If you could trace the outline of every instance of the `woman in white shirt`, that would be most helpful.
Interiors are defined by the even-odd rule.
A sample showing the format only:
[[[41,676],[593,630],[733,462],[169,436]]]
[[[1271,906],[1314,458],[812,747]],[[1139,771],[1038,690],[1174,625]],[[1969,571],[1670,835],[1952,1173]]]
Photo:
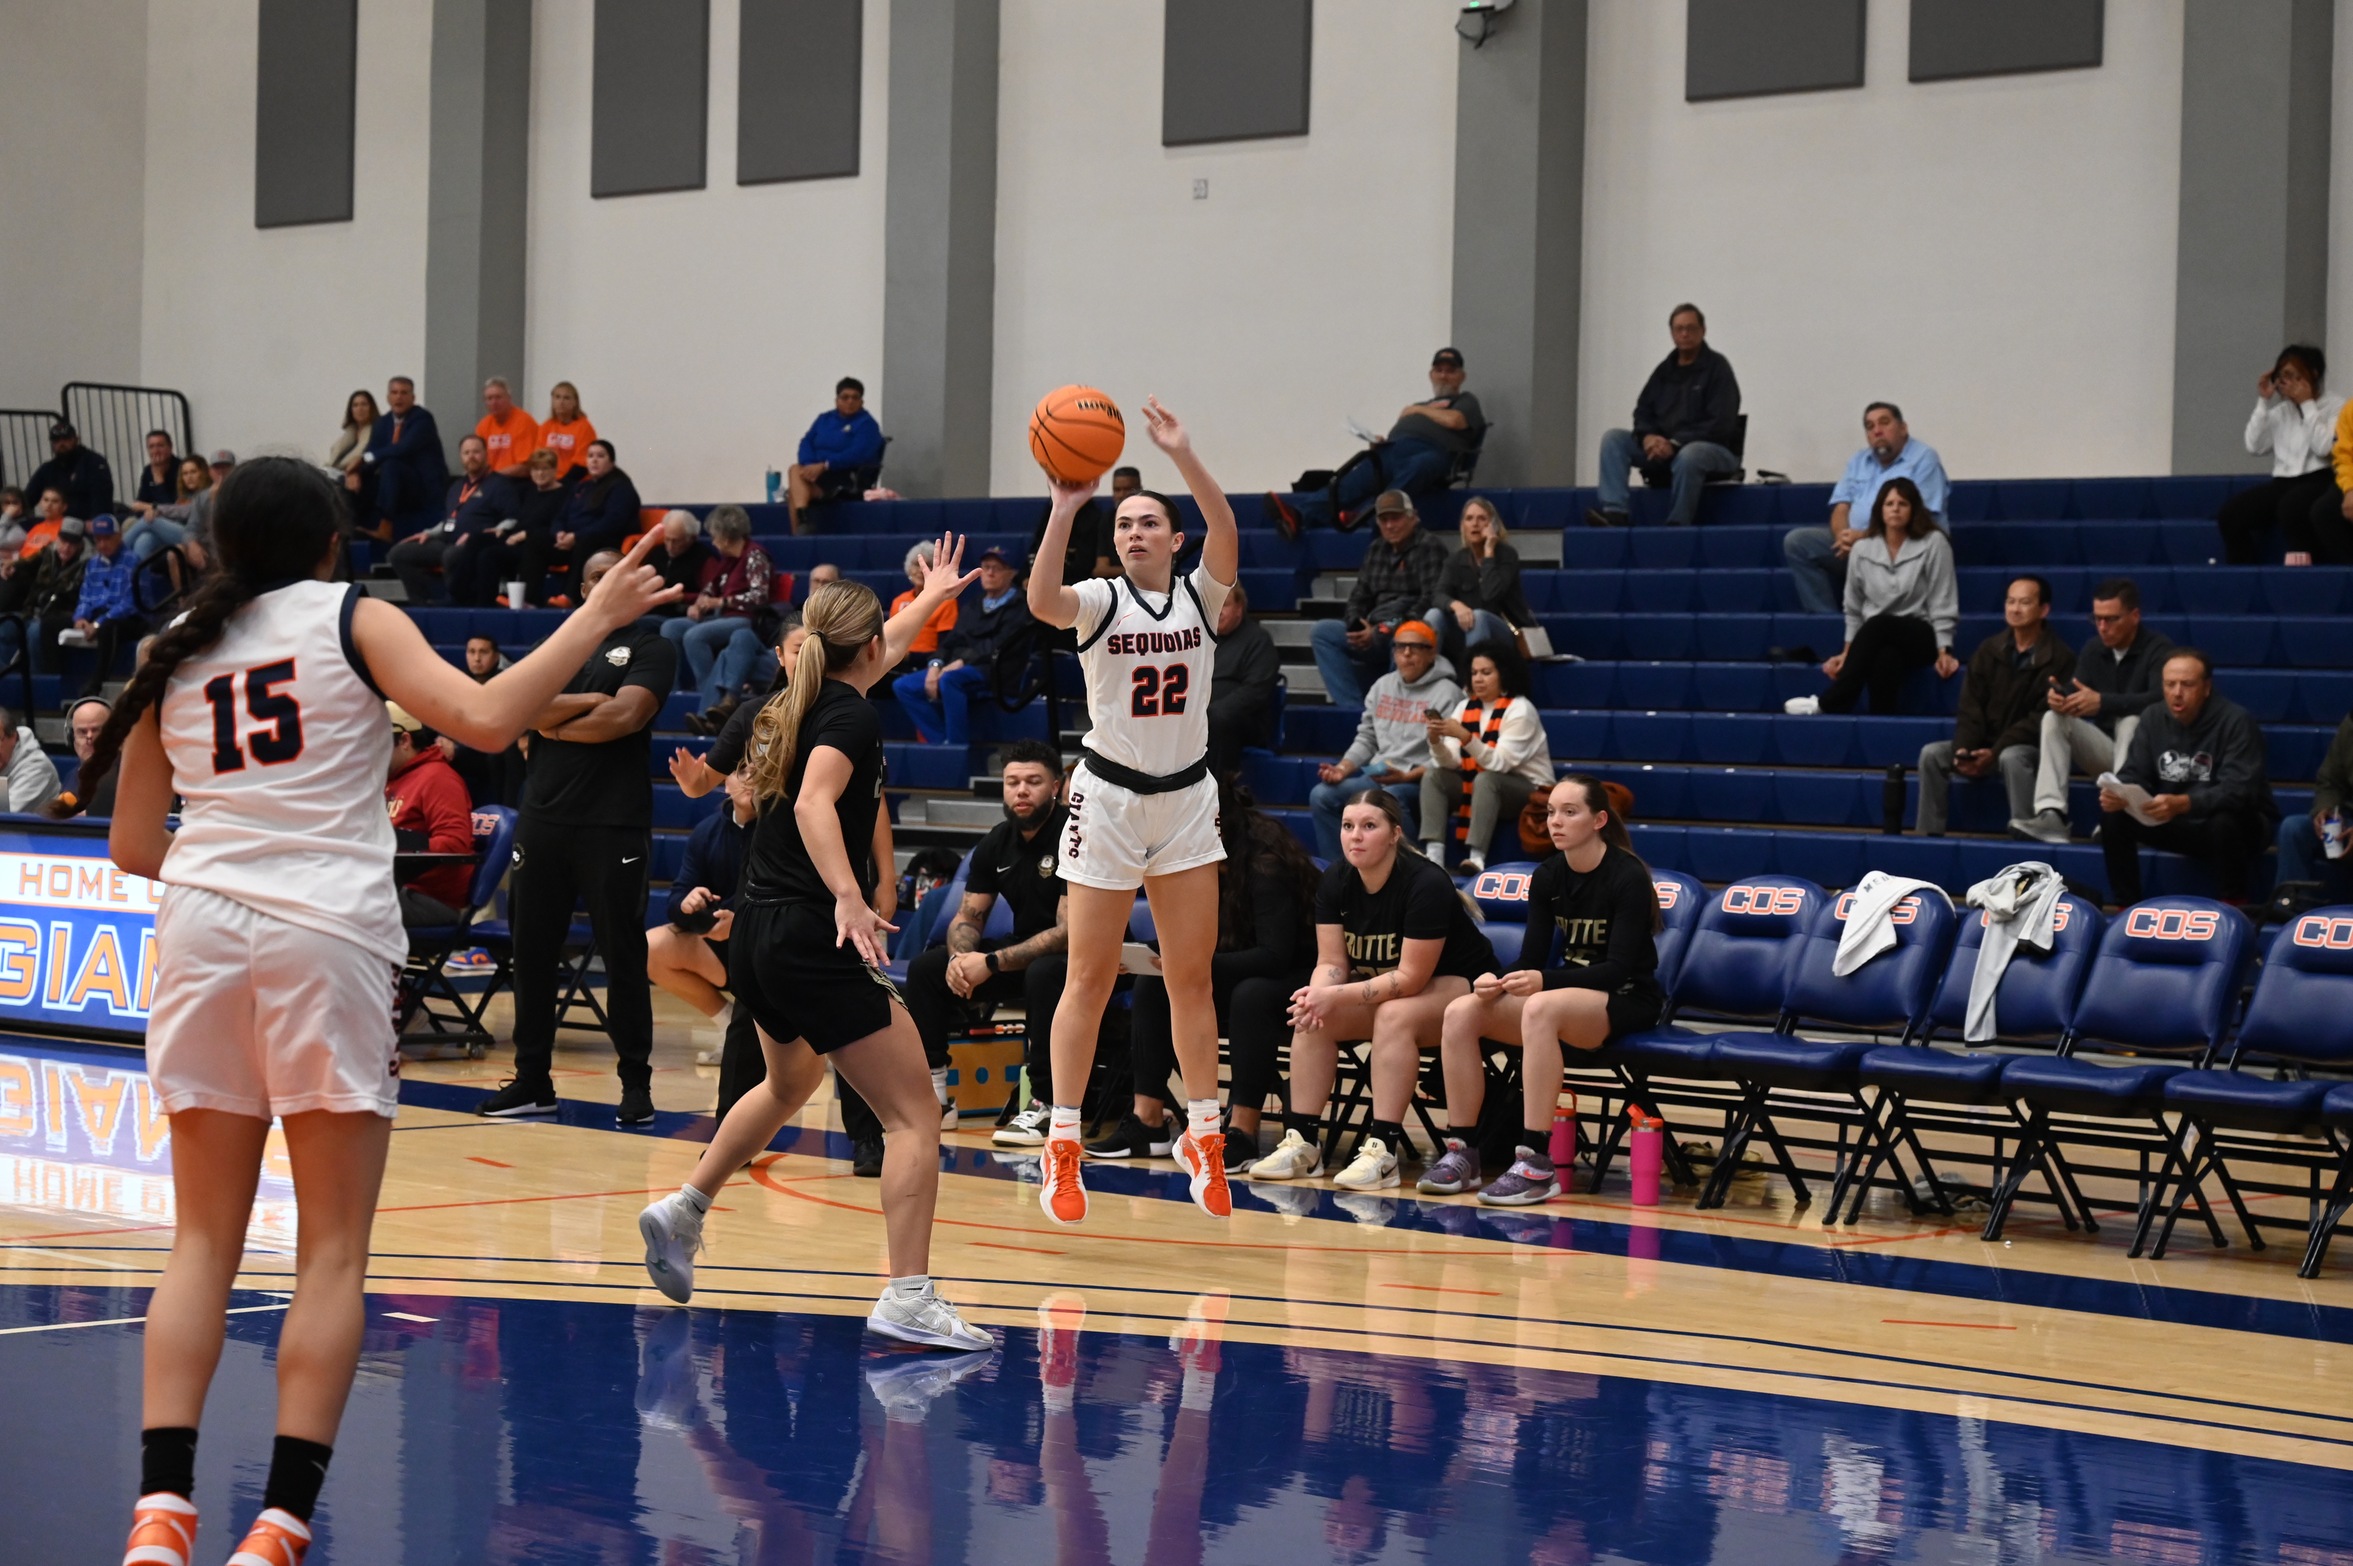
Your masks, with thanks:
[[[2326,356],[2318,346],[2291,345],[2283,350],[2271,370],[2258,379],[2258,399],[2244,432],[2246,451],[2257,456],[2268,452],[2274,460],[2271,479],[2233,495],[2217,513],[2227,564],[2273,564],[2272,530],[2277,526],[2289,540],[2288,565],[2311,564],[2309,550],[2296,550],[2297,535],[2314,504],[2335,490],[2331,462],[2337,420],[2344,398],[2322,395]]]
[[[1446,843],[1467,794],[1468,818],[1463,869],[1471,874],[1481,873],[1498,821],[1516,822],[1529,796],[1554,782],[1554,768],[1540,713],[1527,694],[1527,668],[1512,643],[1490,639],[1469,648],[1469,695],[1457,716],[1449,717],[1433,708],[1428,724],[1431,760],[1421,779],[1420,818],[1427,857],[1443,866],[1446,862]]]

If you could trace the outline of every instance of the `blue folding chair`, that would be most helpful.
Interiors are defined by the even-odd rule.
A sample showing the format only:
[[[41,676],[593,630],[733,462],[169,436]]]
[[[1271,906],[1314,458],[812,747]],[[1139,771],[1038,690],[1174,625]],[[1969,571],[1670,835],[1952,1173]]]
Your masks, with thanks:
[[[459,989],[444,967],[450,958],[475,943],[471,926],[492,903],[510,862],[516,821],[514,810],[493,804],[472,811],[473,846],[477,861],[464,906],[453,924],[409,929],[409,954],[396,984],[395,1032],[404,1043],[458,1044],[469,1058],[481,1058],[492,1041],[483,1020],[489,1001],[511,970],[511,945],[487,946],[494,959],[493,972],[479,999],[472,999]],[[427,1025],[410,1033],[411,1024],[421,1019]]]
[[[2054,913],[2052,945],[2047,951],[2019,945],[2002,971],[1995,994],[1995,1040],[1956,1052],[1927,1042],[1937,1033],[1962,1033],[1988,915],[1964,910],[1950,962],[1930,1011],[1928,1035],[1916,1043],[1876,1048],[1864,1055],[1859,1074],[1862,1085],[1875,1091],[1872,1120],[1864,1132],[1873,1147],[1854,1183],[1854,1199],[1844,1221],[1856,1221],[1867,1193],[1899,1143],[1912,1153],[1937,1211],[1953,1211],[1946,1185],[1928,1154],[1922,1132],[1938,1133],[1947,1145],[1941,1156],[1955,1162],[1985,1164],[1988,1190],[2003,1183],[2005,1145],[2022,1127],[2001,1091],[2001,1073],[2018,1044],[2056,1048],[2072,1025],[2076,1005],[2106,926],[2098,907],[2073,893],[2062,893]],[[2080,1226],[2057,1167],[2040,1163],[2051,1197],[2070,1231]],[[1990,1141],[1989,1155],[1954,1151],[1949,1144],[1962,1139]],[[1898,1180],[1897,1185],[1911,1202],[1917,1200],[1915,1188]]]
[[[2163,1105],[2184,1119],[2195,1146],[2155,1232],[2151,1257],[2162,1258],[2181,1210],[2207,1176],[2213,1176],[2231,1203],[2254,1249],[2265,1249],[2259,1230],[2265,1226],[2301,1229],[2307,1238],[2301,1277],[2315,1276],[2329,1237],[2343,1216],[2345,1190],[2353,1168],[2353,1115],[2340,1114],[2332,1125],[2324,1112],[2332,1095],[2345,1091],[2309,1077],[2311,1068],[2341,1072],[2353,1065],[2353,906],[2338,906],[2305,913],[2272,945],[2225,1068],[2184,1071],[2164,1083]],[[2302,1220],[2250,1213],[2246,1192],[2306,1199],[2307,1214]],[[2304,1173],[2302,1184],[2252,1178],[2248,1166],[2288,1167]],[[2276,1078],[2249,1069],[2259,1063],[2278,1069]],[[2336,1190],[2324,1191],[2323,1180],[2335,1174]]]
[[[2180,1136],[2166,1119],[2165,1086],[2172,1077],[2218,1058],[2252,945],[2252,925],[2241,911],[2212,899],[2172,895],[2135,904],[2109,923],[2060,1052],[2054,1056],[2013,1058],[2002,1067],[2001,1091],[2020,1118],[2021,1145],[2005,1179],[1994,1190],[1983,1238],[1997,1240],[2026,1173],[2047,1160],[2087,1219],[2095,1207],[2135,1212],[2136,1255],[2164,1175],[2186,1172]],[[2077,1172],[2135,1182],[2139,1198],[2131,1204],[2085,1194]],[[2134,1167],[2079,1166],[2066,1155],[2070,1146],[2133,1155]],[[2131,1064],[2101,1065],[2079,1055],[2085,1043],[2105,1044],[2133,1057]],[[2190,1191],[2217,1247],[2227,1242],[2212,1212],[2194,1183]]]

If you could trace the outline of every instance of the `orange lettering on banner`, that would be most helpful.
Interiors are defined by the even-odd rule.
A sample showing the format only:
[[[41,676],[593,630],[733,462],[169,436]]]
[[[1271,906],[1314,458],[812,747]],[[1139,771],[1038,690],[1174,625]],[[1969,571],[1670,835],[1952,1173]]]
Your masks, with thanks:
[[[169,1119],[163,1110],[150,1078],[142,1076],[137,1079],[135,1101],[135,1153],[142,1163],[154,1162],[166,1146],[169,1136]]]
[[[44,1004],[51,1006],[63,1006],[70,970],[71,925],[63,921],[52,921],[49,926],[48,972],[44,989]]]
[[[76,892],[77,897],[85,900],[94,899],[102,902],[119,900],[110,896],[110,881],[114,868],[104,860],[90,860],[78,868]]]
[[[23,1002],[31,999],[37,987],[40,934],[38,925],[26,920],[0,919],[0,1002]]]
[[[1801,912],[1804,904],[1804,894],[1801,889],[1792,887],[1756,887],[1736,885],[1726,888],[1721,901],[1722,910],[1729,914],[1785,916]]]
[[[65,1124],[63,1112],[63,1091],[61,1070],[56,1062],[44,1062],[41,1067],[42,1083],[41,1105],[44,1133],[51,1143],[62,1146],[65,1134]]]
[[[20,883],[19,895],[39,895],[42,889],[43,879],[43,868],[39,861],[25,861],[20,863],[19,872]]]
[[[126,972],[116,929],[111,925],[99,925],[85,953],[65,1004],[71,1009],[82,1010],[93,996],[105,999],[115,1015],[131,1011],[130,975]]]
[[[110,1156],[116,1134],[122,1125],[124,1100],[132,1078],[126,1073],[109,1070],[76,1069],[71,1079],[81,1124],[93,1150],[100,1156]]]
[[[1528,873],[1519,871],[1488,871],[1482,873],[1474,883],[1472,894],[1475,899],[1524,902],[1528,899],[1531,879]]]
[[[35,1082],[30,1062],[15,1058],[0,1058],[0,1136],[28,1137],[36,1130],[37,1120]]]
[[[1659,907],[1663,910],[1671,910],[1678,905],[1680,898],[1680,883],[1664,881],[1654,881],[1654,891]]]
[[[64,862],[54,862],[49,865],[46,881],[48,895],[59,900],[69,900],[74,896],[75,884],[75,871],[72,864]]]

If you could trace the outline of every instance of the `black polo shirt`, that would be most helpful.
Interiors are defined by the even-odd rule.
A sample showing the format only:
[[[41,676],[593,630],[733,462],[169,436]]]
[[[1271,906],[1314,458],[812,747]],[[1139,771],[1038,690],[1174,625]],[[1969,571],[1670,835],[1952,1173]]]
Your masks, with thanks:
[[[611,697],[632,686],[652,691],[657,713],[638,731],[601,743],[577,743],[531,734],[522,809],[523,816],[566,826],[651,830],[652,821],[652,737],[660,705],[673,689],[676,672],[676,647],[653,628],[635,624],[619,629],[600,646],[565,689],[566,694],[591,693]]]
[[[1038,833],[1025,840],[1019,824],[1009,816],[993,828],[972,851],[966,883],[966,893],[1004,896],[1013,913],[1013,941],[1022,941],[1055,925],[1058,902],[1066,890],[1059,876],[1055,850],[1066,820],[1066,809],[1058,801],[1042,819]]]

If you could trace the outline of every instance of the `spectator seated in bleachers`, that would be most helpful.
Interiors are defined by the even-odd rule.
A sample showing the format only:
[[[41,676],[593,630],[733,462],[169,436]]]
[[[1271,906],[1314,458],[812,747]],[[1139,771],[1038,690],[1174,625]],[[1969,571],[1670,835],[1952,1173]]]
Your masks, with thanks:
[[[438,742],[465,785],[472,804],[514,806],[520,802],[525,765],[521,744],[510,744],[502,753],[489,753],[462,746],[444,734]],[[465,673],[478,684],[486,682],[508,665],[493,637],[478,633],[467,638],[463,652]]]
[[[675,508],[665,513],[659,526],[663,535],[661,545],[649,558],[666,583],[682,589],[681,598],[662,606],[657,615],[666,620],[685,617],[703,582],[706,567],[717,557],[702,537],[704,522],[689,511]]]
[[[1463,390],[1465,367],[1460,351],[1448,346],[1437,351],[1429,368],[1430,398],[1405,405],[1388,433],[1336,469],[1323,492],[1297,494],[1296,503],[1273,491],[1266,496],[1271,515],[1287,537],[1296,538],[1302,525],[1333,526],[1350,531],[1362,521],[1366,504],[1385,490],[1419,498],[1444,489],[1459,457],[1480,447],[1487,425],[1477,397]]]
[[[25,484],[26,493],[37,495],[51,487],[59,491],[66,501],[66,514],[86,519],[115,510],[114,478],[105,455],[81,443],[75,426],[62,418],[51,425],[49,432],[52,458],[36,468]]]
[[[1430,714],[1456,708],[1464,693],[1451,676],[1437,668],[1437,635],[1425,621],[1409,620],[1395,627],[1391,650],[1394,667],[1353,703],[1360,711],[1356,736],[1347,751],[1335,762],[1323,764],[1309,799],[1320,857],[1330,862],[1341,857],[1343,811],[1348,803],[1367,790],[1385,791],[1397,800],[1401,818],[1411,829],[1421,795],[1421,781],[1430,756]]]
[[[1953,738],[1924,745],[1920,752],[1917,830],[1924,836],[1944,836],[1948,820],[1952,775],[1974,780],[2000,774],[2008,794],[2010,820],[2031,815],[2040,754],[2039,733],[2050,690],[2072,686],[2077,662],[2071,649],[2049,628],[2050,584],[2042,577],[2022,574],[2007,585],[2004,604],[2005,629],[1987,638],[1973,653],[1963,680]]]
[[[684,722],[691,733],[716,736],[740,726],[748,726],[761,704],[769,697],[781,691],[805,633],[798,611],[789,611],[778,617],[779,630],[774,648],[763,649],[759,658],[749,663],[746,682],[725,692],[719,701],[686,715]],[[729,657],[734,657],[735,643],[731,642]]]
[[[2332,564],[2351,559],[2336,548],[2344,532],[2332,456],[2343,398],[2323,395],[2326,356],[2316,345],[2290,344],[2257,382],[2258,397],[2244,433],[2249,455],[2271,454],[2273,465],[2270,480],[2240,491],[2223,504],[2217,516],[2227,563],[2238,565],[2270,564],[2282,556],[2282,544],[2272,541],[2275,529],[2283,542],[2286,564],[2311,565],[2316,555]]]
[[[176,491],[155,501],[146,498],[150,487],[143,482],[141,499],[133,502],[132,509],[140,519],[125,527],[123,537],[135,561],[143,561],[165,549],[182,544],[188,538],[197,501],[210,490],[213,480],[211,467],[203,457],[191,454],[177,461]]]
[[[662,621],[662,634],[680,649],[702,706],[714,705],[742,679],[744,670],[722,666],[722,654],[739,633],[749,638],[753,658],[766,646],[758,628],[769,612],[773,570],[766,552],[752,540],[749,514],[739,505],[715,507],[708,520],[711,556],[703,562],[700,579],[683,615]]]
[[[582,410],[577,389],[570,381],[557,381],[551,389],[549,414],[539,425],[538,448],[553,453],[559,462],[559,479],[568,484],[581,475],[587,447],[598,438],[595,427]]]
[[[2143,844],[2200,861],[2211,871],[2225,900],[2240,901],[2247,895],[2250,867],[2275,834],[2279,812],[2269,783],[2262,732],[2246,709],[2214,691],[2211,661],[2196,649],[2180,648],[2162,666],[2162,702],[2148,707],[2115,774],[2121,783],[2148,792],[2150,823],[2127,808],[2127,795],[2112,788],[2101,790],[2101,841],[2113,902],[2122,907],[2142,900],[2138,847]]]
[[[1639,468],[1651,482],[1664,477],[1671,485],[1669,525],[1694,523],[1703,489],[1710,476],[1739,469],[1741,391],[1729,361],[1706,345],[1706,318],[1696,305],[1685,302],[1670,312],[1669,327],[1675,348],[1652,372],[1636,402],[1631,428],[1607,430],[1601,442],[1596,504],[1586,516],[1593,526],[1624,526],[1628,519],[1629,473]]]
[[[2277,833],[2279,883],[2317,883],[2323,903],[2353,902],[2353,831],[2353,823],[2344,818],[2348,793],[2353,791],[2353,714],[2338,723],[2325,757],[2318,768],[2309,813],[2283,813]],[[2324,848],[2332,826],[2337,829],[2338,855],[2330,856]]]
[[[836,582],[842,579],[840,566],[829,563],[819,563],[810,569],[802,596],[804,602],[817,588],[830,582]],[[911,602],[912,592],[893,600],[897,603]]]
[[[1272,705],[1280,672],[1280,654],[1267,630],[1248,614],[1248,593],[1239,580],[1229,589],[1218,615],[1208,722],[1209,732],[1207,756],[1212,771],[1223,778],[1239,768],[1243,747],[1263,742],[1272,716]]]
[[[628,474],[617,466],[613,443],[600,438],[587,446],[584,461],[585,477],[574,486],[555,523],[553,557],[568,560],[570,592],[549,597],[565,599],[558,607],[569,607],[584,594],[585,563],[590,556],[602,550],[621,551],[628,537],[639,529],[640,495]]]
[[[73,614],[71,631],[74,641],[94,649],[93,663],[81,694],[98,694],[124,655],[133,650],[147,626],[138,608],[134,590],[135,560],[125,549],[115,517],[103,513],[89,521],[90,550]]]
[[[1389,643],[1396,625],[1414,619],[1433,629],[1447,598],[1442,584],[1448,555],[1442,542],[1422,530],[1411,497],[1395,489],[1380,494],[1375,504],[1378,538],[1369,544],[1341,618],[1318,620],[1311,634],[1311,649],[1329,701],[1337,707],[1359,706],[1364,700],[1367,682],[1383,674],[1389,666]]]
[[[139,470],[133,498],[134,503],[162,504],[181,498],[179,484],[181,460],[175,450],[173,436],[167,431],[158,429],[149,431],[144,440],[145,461]]]
[[[1211,961],[1211,982],[1220,1036],[1235,1040],[1226,1147],[1228,1167],[1242,1170],[1258,1155],[1261,1114],[1274,1084],[1273,1067],[1291,1032],[1287,1014],[1292,995],[1310,980],[1315,946],[1312,912],[1321,876],[1303,847],[1283,824],[1257,809],[1247,790],[1224,778],[1220,783],[1219,826],[1227,855],[1220,868],[1218,937]],[[1156,973],[1138,976],[1132,993],[1130,1035],[1133,1107],[1116,1128],[1086,1147],[1089,1156],[1118,1159],[1167,1156],[1173,1141],[1169,1094],[1176,1063],[1166,983]]]
[[[961,612],[957,628],[945,634],[923,668],[899,677],[892,687],[924,742],[962,745],[970,743],[969,705],[976,692],[984,696],[992,689],[996,660],[1014,636],[1034,623],[1013,564],[1004,551],[993,547],[979,555],[979,603]]]
[[[83,799],[80,794],[81,772],[95,749],[97,739],[111,714],[111,704],[98,695],[78,698],[69,703],[65,712],[75,761],[73,775],[66,779],[58,799],[65,804],[64,814],[103,818],[112,817],[117,773],[111,770],[100,781],[93,798]]]
[[[1523,944],[1509,971],[1479,975],[1469,993],[1448,1005],[1442,1030],[1447,1126],[1444,1154],[1417,1183],[1424,1194],[1454,1194],[1481,1186],[1481,1151],[1474,1140],[1487,1086],[1484,1052],[1488,1040],[1522,1048],[1523,1131],[1512,1167],[1480,1194],[1489,1205],[1535,1205],[1561,1192],[1567,1177],[1552,1166],[1549,1136],[1563,1074],[1563,1046],[1586,1052],[1656,1025],[1663,1007],[1656,937],[1661,918],[1655,882],[1598,780],[1580,775],[1563,779],[1550,790],[1546,824],[1555,850],[1531,877]]]
[[[792,531],[803,532],[802,513],[813,504],[861,497],[874,478],[884,451],[884,435],[872,414],[864,409],[864,385],[852,376],[837,381],[835,406],[813,422],[799,443],[796,462],[786,472],[787,498]]]
[[[1930,516],[1945,524],[1949,484],[1936,450],[1911,437],[1901,411],[1895,404],[1885,401],[1868,404],[1862,417],[1867,444],[1851,458],[1831,495],[1828,526],[1791,528],[1781,546],[1802,608],[1812,614],[1840,613],[1849,552],[1869,533],[1866,526],[1848,526],[1853,507],[1870,503],[1889,478],[1904,477],[1913,481]]]
[[[1442,601],[1438,623],[1445,656],[1459,673],[1464,670],[1464,652],[1473,643],[1515,640],[1517,630],[1535,621],[1520,584],[1521,563],[1493,503],[1482,495],[1465,499],[1458,526],[1461,546],[1449,556],[1439,582]]]
[[[384,796],[399,851],[472,855],[472,802],[465,784],[449,762],[435,732],[394,702],[384,703],[393,731],[393,743]],[[432,865],[399,881],[397,891],[404,927],[447,927],[461,918],[475,870],[472,862],[453,861]]]
[[[381,523],[375,504],[376,470],[364,461],[380,411],[374,395],[364,388],[355,390],[347,400],[342,427],[326,453],[324,466],[334,471],[348,494],[349,525],[354,535],[374,538],[381,543],[390,541],[390,526]]]
[[[0,706],[0,782],[6,787],[4,809],[12,814],[44,811],[63,790],[56,766],[42,748],[32,729],[22,724],[16,711]]]
[[[1420,783],[1419,817],[1426,856],[1442,866],[1448,863],[1450,844],[1460,832],[1464,848],[1461,871],[1474,876],[1484,870],[1489,847],[1500,823],[1515,825],[1531,794],[1551,786],[1555,773],[1541,714],[1527,694],[1527,666],[1509,639],[1475,643],[1468,652],[1469,691],[1458,716],[1433,715],[1427,720],[1428,758]]]
[[[740,769],[726,776],[721,805],[693,828],[671,885],[663,922],[647,931],[647,972],[652,984],[684,1001],[709,1024],[696,1032],[697,1064],[720,1065],[724,1041],[734,1014],[728,993],[727,953],[734,913],[733,905],[757,810],[748,774]]]
[[[469,551],[473,575],[468,598],[462,601],[480,605],[498,602],[515,609],[544,603],[546,571],[559,521],[571,493],[558,455],[544,449],[533,453],[526,464],[527,481],[502,480],[501,516]],[[668,557],[658,551],[653,562],[669,577]],[[522,600],[511,602],[510,584],[523,583]],[[675,613],[677,605],[664,605],[663,614]]]
[[[502,377],[492,377],[485,382],[482,398],[485,412],[473,432],[486,443],[491,473],[519,481],[527,477],[529,457],[539,448],[540,427],[537,420],[514,403],[510,384]]]
[[[2071,768],[2097,779],[2128,749],[2142,712],[2161,699],[2160,671],[2175,649],[2166,636],[2141,624],[2139,587],[2130,579],[2119,577],[2101,582],[2092,593],[2092,617],[2096,638],[2078,654],[2073,686],[2059,680],[2045,693],[2032,817],[2010,821],[2011,834],[2058,847],[2071,841],[2066,790]]]
[[[24,489],[15,485],[0,486],[0,535],[13,531],[20,547],[32,521],[28,502]]]
[[[1109,502],[1099,497],[1088,500],[1072,518],[1061,574],[1062,585],[1073,586],[1092,577],[1117,577],[1122,569],[1112,557],[1112,523],[1120,503],[1141,490],[1141,469],[1122,465],[1112,470]],[[1050,502],[1042,506],[1028,544],[1025,576],[1038,570],[1038,553],[1053,508]]]
[[[1335,1183],[1350,1191],[1394,1188],[1412,1148],[1401,1125],[1411,1103],[1421,1053],[1438,1049],[1446,1007],[1471,992],[1473,980],[1496,969],[1495,953],[1447,872],[1414,851],[1394,796],[1370,790],[1349,803],[1343,825],[1343,851],[1322,876],[1315,902],[1317,961],[1311,980],[1291,1000],[1290,1086],[1284,1139],[1248,1171],[1253,1181],[1312,1178],[1323,1169],[1322,1129],[1341,1043],[1370,1040],[1372,1099],[1370,1133]],[[1242,1077],[1246,1063],[1236,1054],[1234,1076]]]
[[[460,443],[461,473],[448,482],[441,519],[397,542],[386,556],[412,604],[428,606],[444,596],[455,605],[472,605],[482,584],[480,563],[498,524],[519,510],[515,485],[491,472],[488,446],[481,436],[468,434]]]
[[[3,601],[22,611],[9,617],[13,632],[0,627],[0,636],[10,636],[20,646],[30,642],[34,669],[54,673],[60,668],[59,635],[71,627],[80,598],[87,559],[87,524],[77,517],[65,516],[55,522],[51,540],[27,561],[21,558],[6,584],[11,590]],[[43,493],[44,514],[53,507],[62,511],[63,499],[54,489]]]
[[[1789,697],[1783,709],[1791,715],[1853,712],[1867,693],[1874,716],[1894,715],[1901,711],[1903,687],[1916,669],[1933,664],[1940,679],[1950,679],[1960,666],[1951,649],[1959,618],[1958,585],[1950,541],[1926,508],[1918,487],[1907,477],[1888,480],[1878,491],[1864,542],[1850,552],[1844,596],[1845,645],[1821,666],[1831,685],[1821,696]]]
[[[388,524],[383,537],[400,537],[426,530],[447,513],[446,494],[449,476],[437,424],[430,411],[416,404],[414,382],[400,375],[388,381],[385,412],[375,423],[361,462],[373,474],[375,511]],[[345,474],[346,489],[356,493],[363,489],[362,475],[356,471]]]

